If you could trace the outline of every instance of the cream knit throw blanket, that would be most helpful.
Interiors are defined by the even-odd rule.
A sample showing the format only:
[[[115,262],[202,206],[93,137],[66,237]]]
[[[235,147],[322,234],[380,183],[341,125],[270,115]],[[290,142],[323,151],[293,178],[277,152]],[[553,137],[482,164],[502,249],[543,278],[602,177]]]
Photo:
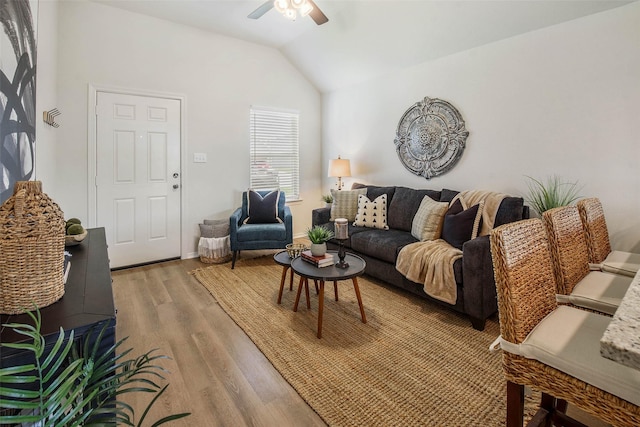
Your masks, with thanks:
[[[453,265],[456,260],[462,257],[462,251],[453,247],[443,239],[437,239],[409,244],[402,248],[396,262],[396,269],[408,279],[414,282],[424,284],[424,291],[432,297],[450,304],[456,304],[457,291],[453,269]]]
[[[462,257],[462,252],[441,239],[428,241],[418,242],[407,245],[400,251],[396,263],[396,269],[408,279],[414,282],[424,284],[424,292],[434,298],[454,305],[457,299],[457,289],[453,267],[455,261]],[[450,206],[459,198],[465,210],[483,201],[482,220],[482,225],[478,235],[488,235],[493,228],[497,211],[503,200],[508,195],[499,193],[481,190],[472,190],[461,192],[452,199]]]

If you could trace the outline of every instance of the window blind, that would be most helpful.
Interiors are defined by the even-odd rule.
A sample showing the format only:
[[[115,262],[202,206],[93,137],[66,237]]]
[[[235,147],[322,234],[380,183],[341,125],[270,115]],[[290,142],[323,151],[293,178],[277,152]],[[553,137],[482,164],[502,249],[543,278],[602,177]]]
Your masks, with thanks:
[[[278,188],[285,192],[287,201],[299,199],[299,142],[298,138],[299,132],[298,128],[299,116],[298,112],[282,111],[259,107],[251,107],[250,112],[250,185],[253,190],[267,190]]]

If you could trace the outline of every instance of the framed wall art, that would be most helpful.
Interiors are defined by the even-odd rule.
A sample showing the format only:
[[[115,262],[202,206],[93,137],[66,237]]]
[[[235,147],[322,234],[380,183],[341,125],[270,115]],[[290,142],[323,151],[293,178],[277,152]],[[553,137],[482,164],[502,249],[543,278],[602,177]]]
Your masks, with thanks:
[[[0,0],[0,22],[3,30],[0,36],[0,194],[0,204],[12,195],[15,181],[28,181],[33,177],[35,166],[35,136],[36,70],[36,33],[37,1],[19,0]]]
[[[465,128],[465,123],[457,109],[447,102],[440,99],[425,97],[422,101],[418,102],[409,108],[403,115],[398,124],[394,141],[397,153],[401,162],[410,172],[428,179],[443,174],[452,168],[462,155],[469,132]]]

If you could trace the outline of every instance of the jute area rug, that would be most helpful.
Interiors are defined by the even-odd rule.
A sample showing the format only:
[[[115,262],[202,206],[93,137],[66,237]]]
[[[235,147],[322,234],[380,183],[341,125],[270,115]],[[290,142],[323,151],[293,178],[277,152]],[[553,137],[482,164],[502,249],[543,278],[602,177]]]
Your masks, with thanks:
[[[246,333],[282,375],[328,425],[343,426],[504,426],[506,410],[506,387],[501,368],[501,355],[489,353],[488,346],[499,335],[499,326],[496,321],[488,321],[484,332],[474,330],[467,318],[437,305],[382,285],[365,275],[358,280],[368,323],[363,325],[351,280],[338,283],[339,301],[335,302],[332,283],[326,283],[322,340],[316,337],[318,299],[311,282],[311,309],[307,310],[303,292],[297,313],[292,311],[298,282],[296,275],[293,291],[289,291],[288,276],[281,305],[276,304],[282,268],[276,264],[270,255],[258,258],[239,260],[233,271],[228,264],[211,266],[193,271],[194,276],[205,286],[228,314]]]

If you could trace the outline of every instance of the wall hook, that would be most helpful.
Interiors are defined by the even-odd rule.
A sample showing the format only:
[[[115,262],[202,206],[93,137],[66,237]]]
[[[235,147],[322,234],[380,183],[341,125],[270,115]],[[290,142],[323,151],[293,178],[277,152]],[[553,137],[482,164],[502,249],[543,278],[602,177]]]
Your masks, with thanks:
[[[43,114],[43,121],[47,124],[55,128],[59,128],[59,124],[55,122],[55,117],[61,115],[61,113],[56,107],[55,109],[48,111],[44,111]]]

